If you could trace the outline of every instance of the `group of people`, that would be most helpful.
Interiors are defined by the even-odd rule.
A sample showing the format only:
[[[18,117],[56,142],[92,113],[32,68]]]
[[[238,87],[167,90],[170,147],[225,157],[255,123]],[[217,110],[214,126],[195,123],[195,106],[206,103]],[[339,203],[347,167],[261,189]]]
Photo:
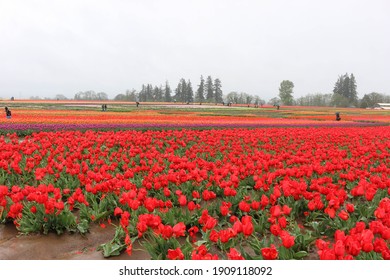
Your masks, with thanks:
[[[9,119],[10,119],[12,115],[10,109],[9,111],[8,107],[5,107],[6,118]]]

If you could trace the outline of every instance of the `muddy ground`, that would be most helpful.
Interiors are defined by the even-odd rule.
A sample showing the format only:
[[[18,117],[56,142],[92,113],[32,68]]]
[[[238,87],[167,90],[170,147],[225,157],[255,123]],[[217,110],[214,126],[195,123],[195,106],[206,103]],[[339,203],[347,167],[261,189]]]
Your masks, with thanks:
[[[104,229],[96,225],[91,226],[90,232],[84,236],[77,234],[70,234],[66,233],[58,236],[54,232],[47,235],[40,234],[20,235],[13,224],[0,224],[0,259],[3,260],[100,260],[105,259],[101,251],[95,249],[101,244],[109,241],[113,238],[116,228],[108,226]],[[137,243],[133,245],[133,254],[129,257],[124,251],[120,256],[107,258],[111,260],[145,260],[150,259],[149,254],[141,249],[141,245]]]

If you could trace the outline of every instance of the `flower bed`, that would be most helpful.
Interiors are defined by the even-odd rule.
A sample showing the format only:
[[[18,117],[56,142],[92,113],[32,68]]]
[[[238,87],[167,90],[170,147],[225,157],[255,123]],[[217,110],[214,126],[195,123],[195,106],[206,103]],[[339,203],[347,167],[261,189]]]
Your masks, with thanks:
[[[105,256],[132,253],[132,245],[137,240],[144,244],[152,259],[304,259],[314,250],[320,259],[389,259],[390,221],[390,167],[390,130],[386,127],[318,127],[314,128],[220,129],[216,130],[118,131],[63,131],[34,133],[21,141],[15,134],[0,138],[0,220],[4,223],[12,221],[21,233],[42,232],[77,232],[87,235],[90,223],[113,224],[117,227],[112,241],[101,245],[100,249]]]

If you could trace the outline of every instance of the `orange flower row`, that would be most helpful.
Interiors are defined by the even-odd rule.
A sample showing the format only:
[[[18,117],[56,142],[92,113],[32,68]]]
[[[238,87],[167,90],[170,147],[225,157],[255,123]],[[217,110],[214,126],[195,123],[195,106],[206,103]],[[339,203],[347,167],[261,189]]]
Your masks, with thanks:
[[[126,112],[106,112],[87,110],[82,111],[72,110],[38,110],[14,109],[12,118],[3,122],[19,124],[180,124],[184,125],[189,124],[235,124],[239,125],[272,124],[293,124],[300,125],[324,123],[334,123],[334,116],[293,116],[286,118],[272,118],[261,116],[228,116],[198,115],[193,112],[174,112],[171,114],[162,114],[158,111],[149,110]],[[354,121],[353,117],[345,117],[342,121]],[[380,115],[376,120],[382,119],[385,122],[389,119]]]

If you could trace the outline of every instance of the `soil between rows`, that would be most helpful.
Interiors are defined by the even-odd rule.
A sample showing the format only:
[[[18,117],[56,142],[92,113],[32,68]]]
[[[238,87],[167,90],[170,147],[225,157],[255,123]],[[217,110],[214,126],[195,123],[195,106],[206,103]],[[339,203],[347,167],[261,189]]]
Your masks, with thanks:
[[[113,238],[115,231],[114,226],[108,226],[104,229],[95,224],[91,224],[90,232],[85,235],[65,233],[60,235],[54,233],[50,233],[46,235],[40,234],[20,235],[13,224],[0,224],[0,259],[3,260],[101,260],[105,259],[101,251],[96,250],[98,246],[109,241]],[[133,246],[133,252],[131,256],[124,252],[119,256],[111,257],[107,260],[146,260],[151,258],[145,250],[141,250],[141,245],[136,242]]]

